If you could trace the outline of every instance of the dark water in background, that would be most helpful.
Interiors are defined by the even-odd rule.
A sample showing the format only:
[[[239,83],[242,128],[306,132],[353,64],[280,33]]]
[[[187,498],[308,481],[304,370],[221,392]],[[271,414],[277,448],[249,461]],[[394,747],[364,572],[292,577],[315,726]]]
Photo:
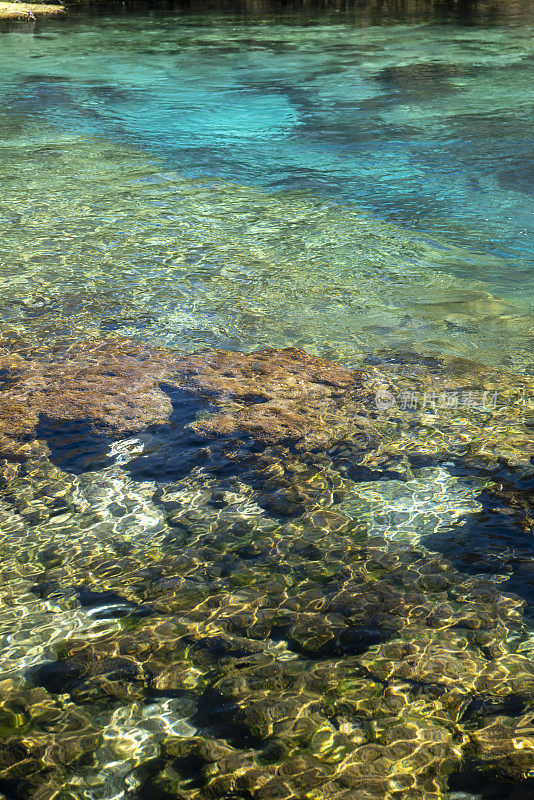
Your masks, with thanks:
[[[139,6],[73,11],[67,18],[5,24],[0,35],[0,332],[50,353],[85,339],[125,335],[186,350],[211,347],[249,351],[261,346],[295,346],[352,364],[378,350],[457,355],[531,375],[533,331],[533,7],[530,3],[362,4],[299,9],[252,3],[243,7]],[[455,470],[449,462],[415,467],[409,480],[341,479],[333,462],[298,480],[320,486],[316,510],[332,509],[357,527],[344,536],[329,517],[294,524],[265,513],[251,484],[219,485],[212,476],[184,468],[168,480],[169,443],[143,438],[97,447],[100,463],[89,470],[71,468],[86,444],[84,423],[55,444],[67,452],[63,466],[22,467],[1,486],[2,677],[19,685],[24,673],[49,692],[44,699],[24,695],[28,708],[54,705],[59,722],[23,715],[0,683],[0,734],[63,742],[64,749],[33,753],[28,773],[0,774],[0,788],[10,800],[46,800],[62,784],[61,800],[206,798],[172,750],[167,741],[201,732],[213,698],[205,688],[234,668],[232,690],[241,706],[267,704],[267,714],[308,718],[320,733],[309,741],[302,732],[298,754],[335,770],[352,747],[384,747],[376,774],[390,776],[389,800],[529,798],[534,758],[495,777],[494,763],[443,788],[443,774],[472,734],[502,713],[508,725],[531,708],[532,675],[509,655],[533,662],[532,624],[519,629],[491,616],[486,583],[515,592],[533,608],[532,543],[509,504],[484,493],[486,476]],[[344,592],[359,597],[348,553],[371,587],[380,580],[384,609],[391,591],[437,604],[432,618],[446,617],[438,575],[444,562],[460,571],[447,588],[453,603],[480,603],[466,624],[409,628],[399,640],[436,655],[419,686],[364,680],[352,657],[377,653],[383,638],[397,639],[386,624],[358,628],[359,644],[336,645],[328,659],[312,639],[327,615],[309,609]],[[242,720],[218,733],[238,751],[237,769],[277,761],[244,734]],[[282,672],[281,682],[260,673],[261,696],[235,677],[243,652],[254,661],[258,640],[263,642],[258,664],[269,657]],[[257,609],[296,605],[307,610],[299,632],[288,635],[281,622],[264,636]],[[390,710],[415,731],[422,755],[406,762],[392,749]],[[93,646],[89,679],[77,662],[57,671],[55,661],[80,644]],[[129,657],[155,672],[150,685],[126,664],[107,664],[118,641]],[[460,686],[454,723],[436,688],[442,679]],[[401,789],[407,774],[424,775],[429,752],[441,781]],[[287,712],[268,705],[281,686],[300,686]],[[498,477],[526,498],[529,477],[503,468]],[[499,689],[479,678],[495,661],[504,676]],[[145,445],[155,453],[149,471],[130,467]],[[307,691],[336,707],[314,717]],[[489,428],[490,444],[507,442],[506,426]],[[227,620],[235,612],[254,617],[246,631]],[[156,579],[167,568],[178,597]],[[379,687],[409,699],[392,706]],[[95,730],[103,735],[97,746],[82,738]],[[335,704],[355,702],[352,716]],[[345,501],[333,499],[341,481]]]

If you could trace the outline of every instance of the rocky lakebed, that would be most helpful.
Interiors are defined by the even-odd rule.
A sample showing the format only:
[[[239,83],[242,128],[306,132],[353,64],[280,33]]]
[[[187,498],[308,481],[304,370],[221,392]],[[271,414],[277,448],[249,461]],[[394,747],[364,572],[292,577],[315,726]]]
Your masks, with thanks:
[[[15,800],[135,797],[141,800],[270,800],[330,798],[353,800],[430,800],[444,797],[525,800],[534,792],[533,481],[532,379],[465,360],[384,351],[350,368],[291,347],[246,353],[212,349],[190,354],[123,338],[93,339],[49,352],[7,336],[0,344],[0,444],[1,464],[0,615],[3,631],[0,694],[0,793]]]

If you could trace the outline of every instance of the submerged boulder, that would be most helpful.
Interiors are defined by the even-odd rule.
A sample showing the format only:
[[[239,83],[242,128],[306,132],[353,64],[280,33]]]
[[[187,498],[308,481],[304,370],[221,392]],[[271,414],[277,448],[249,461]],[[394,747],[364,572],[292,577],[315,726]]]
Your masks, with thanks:
[[[0,348],[0,453],[4,458],[22,460],[48,453],[61,467],[78,471],[102,465],[111,442],[148,431],[166,434],[170,448],[181,447],[190,460],[190,468],[210,455],[202,446],[254,450],[289,447],[302,454],[325,452],[354,472],[357,465],[362,475],[405,474],[405,458],[431,462],[458,456],[473,465],[496,468],[503,463],[524,479],[518,489],[527,492],[534,433],[517,414],[520,400],[527,414],[529,396],[534,393],[533,381],[524,376],[511,376],[462,359],[444,359],[391,355],[364,360],[358,369],[350,369],[295,348],[267,349],[251,353],[212,350],[188,354],[129,341],[112,339],[76,344],[60,356]]]
[[[4,384],[0,396],[0,447],[4,456],[24,457],[38,451],[36,440],[101,437],[111,440],[128,437],[156,425],[170,424],[185,427],[204,439],[247,437],[258,443],[305,442],[307,446],[327,446],[347,432],[347,404],[371,405],[375,390],[372,379],[366,373],[352,371],[294,348],[265,350],[250,354],[216,351],[187,355],[123,341],[103,341],[74,346],[61,359],[24,357],[0,352],[0,369]],[[351,425],[367,429],[368,422],[350,415]],[[197,419],[198,414],[209,407],[212,413],[208,418]]]

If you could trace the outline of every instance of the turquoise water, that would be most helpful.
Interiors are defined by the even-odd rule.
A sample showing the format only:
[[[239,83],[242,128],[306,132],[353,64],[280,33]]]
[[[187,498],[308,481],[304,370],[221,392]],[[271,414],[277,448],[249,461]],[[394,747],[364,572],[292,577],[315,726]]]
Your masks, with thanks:
[[[0,100],[5,168],[0,178],[5,231],[2,274],[9,294],[11,273],[17,273],[15,292],[55,294],[55,308],[40,308],[53,328],[62,312],[72,318],[72,291],[108,310],[118,331],[146,330],[180,347],[191,341],[191,314],[196,318],[194,341],[248,347],[261,342],[307,343],[310,348],[353,354],[382,344],[454,352],[500,363],[529,364],[533,303],[532,35],[519,13],[494,24],[468,25],[382,18],[367,26],[330,17],[177,14],[128,15],[90,18],[74,14],[63,20],[13,25],[2,35]],[[33,280],[20,281],[19,264],[31,260]],[[81,325],[104,327],[108,323],[89,311]],[[60,235],[70,244],[59,252],[52,241]],[[279,315],[288,320],[289,335],[281,336]],[[12,306],[3,317],[17,323]]]
[[[534,781],[534,563],[532,539],[532,386],[534,329],[532,8],[527,3],[342,5],[332,9],[286,10],[250,2],[246,8],[72,11],[66,18],[6,23],[0,32],[0,772],[1,800],[531,800]],[[246,371],[246,393],[214,392],[213,407],[162,379],[156,368],[172,347],[189,352],[211,347],[243,352],[292,346],[363,370],[362,388],[329,396],[331,362],[309,374],[305,356],[271,355],[280,384],[241,354],[215,381]],[[309,426],[306,444],[256,439],[254,426],[206,440],[182,426],[244,412],[263,430],[262,401]],[[459,406],[377,411],[375,388],[461,398]],[[482,386],[499,395],[496,407],[482,410],[463,401]],[[129,429],[121,415],[144,414],[145,426]],[[140,352],[119,337],[161,349]],[[275,360],[296,361],[286,373]]]

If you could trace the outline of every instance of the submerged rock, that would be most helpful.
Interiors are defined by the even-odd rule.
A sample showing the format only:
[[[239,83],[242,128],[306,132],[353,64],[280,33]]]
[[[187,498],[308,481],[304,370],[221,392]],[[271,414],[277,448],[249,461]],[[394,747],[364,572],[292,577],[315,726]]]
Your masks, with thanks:
[[[76,471],[107,464],[110,442],[150,430],[168,438],[167,453],[179,448],[182,460],[187,452],[188,470],[211,460],[210,445],[225,449],[233,442],[233,458],[239,457],[239,447],[261,451],[276,446],[275,463],[280,465],[280,447],[290,447],[302,453],[328,452],[350,471],[400,475],[407,469],[402,457],[458,457],[481,465],[505,460],[514,470],[530,468],[532,434],[517,418],[515,405],[505,401],[522,394],[526,404],[533,383],[523,376],[508,376],[462,359],[428,359],[414,356],[373,358],[354,371],[294,348],[264,350],[248,354],[214,350],[189,355],[121,340],[105,340],[72,346],[62,358],[10,351],[6,346],[0,353],[0,370],[4,384],[0,396],[0,449],[4,457],[22,459],[47,451],[60,466]],[[280,507],[298,501],[298,490],[293,497],[276,499]],[[135,469],[150,468],[148,460],[140,458]],[[488,430],[488,415],[496,423]],[[389,398],[386,406],[381,405],[381,397]]]
[[[206,439],[222,439],[230,436],[249,437],[258,444],[290,442],[310,446],[326,446],[347,431],[348,416],[341,408],[349,400],[370,403],[374,395],[372,381],[362,373],[356,373],[293,348],[261,351],[250,355],[215,350],[189,356],[124,342],[105,341],[73,347],[62,360],[41,360],[3,354],[1,364],[5,385],[0,397],[0,444],[5,455],[22,457],[31,453],[38,439],[46,440],[53,454],[59,455],[89,437],[93,439],[93,451],[98,452],[100,444],[137,433],[158,424],[172,423]],[[210,403],[216,409],[210,418],[195,419]],[[368,428],[366,421],[352,418],[352,427]]]
[[[0,686],[0,791],[4,791],[10,797],[34,800],[57,797],[62,790],[67,772],[73,769],[75,764],[95,751],[100,745],[102,738],[99,731],[86,716],[73,708],[66,708],[44,690],[17,686],[7,687],[5,680]]]
[[[12,797],[52,798],[63,781],[67,796],[79,797],[84,778],[123,753],[139,800],[154,796],[186,800],[324,797],[373,800],[441,800],[453,784],[475,774],[480,785],[498,773],[504,785],[528,784],[531,754],[528,722],[534,695],[534,668],[517,644],[529,646],[523,619],[526,599],[512,593],[507,575],[529,575],[529,558],[519,559],[516,540],[501,554],[484,547],[468,565],[460,559],[466,540],[496,516],[501,535],[523,536],[532,519],[529,487],[530,434],[512,401],[485,411],[467,405],[441,409],[440,392],[485,392],[505,379],[468,362],[383,355],[350,370],[292,348],[247,354],[216,351],[186,355],[118,340],[77,346],[62,357],[5,354],[0,403],[1,442],[5,459],[1,473],[0,589],[4,622],[20,597],[38,621],[43,639],[57,622],[53,647],[23,663],[28,700],[0,703],[0,733],[5,746],[0,789]],[[406,392],[438,392],[434,404],[403,408],[401,399]],[[166,727],[171,703],[186,703],[189,716],[182,737],[175,716]],[[30,638],[23,621],[11,616],[15,649]],[[417,529],[417,538],[402,538],[403,513]],[[446,487],[459,476],[472,482],[454,494]],[[395,400],[380,410],[375,401],[378,390]],[[426,491],[430,481],[444,481],[441,494]],[[397,513],[380,524],[386,503]],[[103,745],[93,731],[107,729]]]

